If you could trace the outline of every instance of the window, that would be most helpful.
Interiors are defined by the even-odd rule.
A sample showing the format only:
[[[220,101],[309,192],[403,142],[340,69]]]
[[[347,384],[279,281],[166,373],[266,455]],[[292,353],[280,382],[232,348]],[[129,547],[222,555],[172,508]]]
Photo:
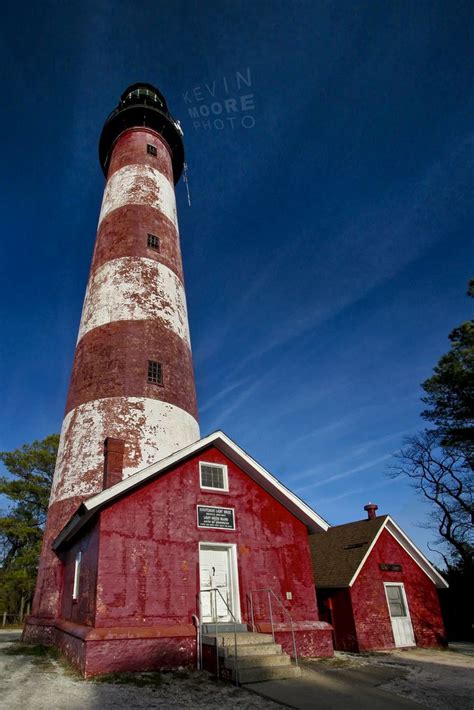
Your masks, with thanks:
[[[147,153],[154,156],[157,156],[157,149],[154,145],[148,144],[147,145]]]
[[[156,235],[148,233],[147,238],[147,244],[149,248],[159,251],[160,249],[160,241],[158,237]]]
[[[148,374],[147,381],[150,383],[162,385],[163,383],[163,378],[162,367],[161,363],[154,361],[148,361]]]
[[[200,462],[200,482],[201,488],[210,489],[214,489],[224,491],[228,491],[228,481],[227,466]]]
[[[407,615],[406,611],[401,586],[386,586],[387,597],[389,605],[391,617],[406,617]]]
[[[79,550],[76,555],[75,562],[74,575],[73,588],[73,592],[72,596],[73,600],[77,600],[79,595],[80,577],[81,562],[82,554]]]

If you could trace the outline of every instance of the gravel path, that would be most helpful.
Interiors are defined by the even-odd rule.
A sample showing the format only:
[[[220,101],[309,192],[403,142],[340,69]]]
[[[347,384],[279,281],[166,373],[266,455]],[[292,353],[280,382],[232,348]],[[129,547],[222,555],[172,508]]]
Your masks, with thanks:
[[[385,689],[411,699],[434,710],[472,710],[474,706],[474,660],[471,643],[470,649],[466,647],[465,651],[424,649],[418,648],[410,650],[393,652],[385,657],[379,658],[378,663],[389,664],[406,672],[406,674],[392,680],[384,686]]]
[[[315,659],[307,664],[312,670],[333,678],[341,686],[346,680],[355,682],[368,688],[375,687],[396,697],[404,698],[432,710],[474,710],[474,644],[465,644],[453,644],[453,649],[445,650],[417,648],[359,655],[337,652],[334,659]]]
[[[86,681],[77,676],[73,670],[59,658],[37,647],[19,644],[19,632],[0,631],[0,707],[10,710],[100,710],[127,708],[205,708],[211,710],[234,708],[241,710],[281,710],[281,706],[242,688],[237,688],[231,684],[215,680],[206,673],[191,672],[154,674],[123,674],[120,678],[121,682]]]

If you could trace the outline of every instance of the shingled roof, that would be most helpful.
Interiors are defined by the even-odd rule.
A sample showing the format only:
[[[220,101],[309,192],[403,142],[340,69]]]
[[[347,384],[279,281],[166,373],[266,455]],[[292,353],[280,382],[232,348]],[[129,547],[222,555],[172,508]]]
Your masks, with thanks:
[[[388,516],[380,516],[370,520],[366,519],[329,528],[324,534],[309,535],[310,548],[317,587],[349,587],[354,575],[375,538]]]
[[[407,552],[433,582],[437,586],[442,588],[448,586],[444,579],[431,564],[422,553],[388,515],[371,518],[331,527],[325,533],[309,535],[309,542],[315,579],[317,588],[330,588],[351,587],[363,566],[366,558],[381,532],[385,528]]]

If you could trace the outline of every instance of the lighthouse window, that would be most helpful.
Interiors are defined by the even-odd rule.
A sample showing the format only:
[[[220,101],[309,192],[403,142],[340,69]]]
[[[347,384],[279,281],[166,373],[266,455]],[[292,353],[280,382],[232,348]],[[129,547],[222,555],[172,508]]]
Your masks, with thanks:
[[[201,488],[210,489],[216,489],[224,491],[228,491],[228,483],[227,466],[218,465],[200,462],[200,482]]]
[[[151,155],[156,156],[157,154],[157,149],[154,145],[148,144],[147,145],[147,153]]]
[[[163,383],[163,378],[162,367],[161,363],[154,361],[148,361],[148,377],[147,379],[149,383],[159,384],[162,385]]]
[[[74,576],[73,587],[73,594],[72,596],[73,600],[77,600],[79,595],[79,587],[80,577],[81,561],[82,555],[81,551],[78,551],[75,558]]]
[[[149,233],[147,236],[147,244],[149,248],[159,251],[160,249],[160,241],[158,237],[158,236]]]

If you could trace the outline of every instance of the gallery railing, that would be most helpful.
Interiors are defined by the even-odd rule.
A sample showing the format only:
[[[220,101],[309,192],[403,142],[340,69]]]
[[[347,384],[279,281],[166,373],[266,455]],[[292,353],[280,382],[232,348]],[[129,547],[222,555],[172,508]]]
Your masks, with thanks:
[[[249,601],[252,627],[252,631],[256,631],[255,614],[255,608],[254,599],[255,595],[265,594],[267,598],[270,622],[273,641],[275,644],[275,629],[273,607],[275,601],[287,616],[289,620],[292,637],[294,662],[297,667],[298,665],[298,660],[296,642],[293,620],[290,612],[284,605],[282,601],[271,588],[264,588],[262,589],[251,590],[248,594]]]
[[[197,641],[198,645],[198,669],[202,670],[203,664],[202,648],[203,644],[202,639],[203,635],[202,628],[203,624],[202,615],[202,607],[201,596],[204,594],[209,594],[209,603],[213,617],[211,622],[205,622],[209,626],[215,626],[216,667],[216,675],[218,679],[220,674],[218,635],[218,628],[219,622],[217,618],[217,605],[218,595],[224,604],[232,620],[234,627],[234,647],[235,665],[234,669],[235,675],[234,679],[237,686],[239,685],[238,649],[237,636],[237,620],[227,602],[218,588],[202,589],[197,595],[198,619],[197,633],[198,637]],[[214,596],[214,605],[211,604]]]

